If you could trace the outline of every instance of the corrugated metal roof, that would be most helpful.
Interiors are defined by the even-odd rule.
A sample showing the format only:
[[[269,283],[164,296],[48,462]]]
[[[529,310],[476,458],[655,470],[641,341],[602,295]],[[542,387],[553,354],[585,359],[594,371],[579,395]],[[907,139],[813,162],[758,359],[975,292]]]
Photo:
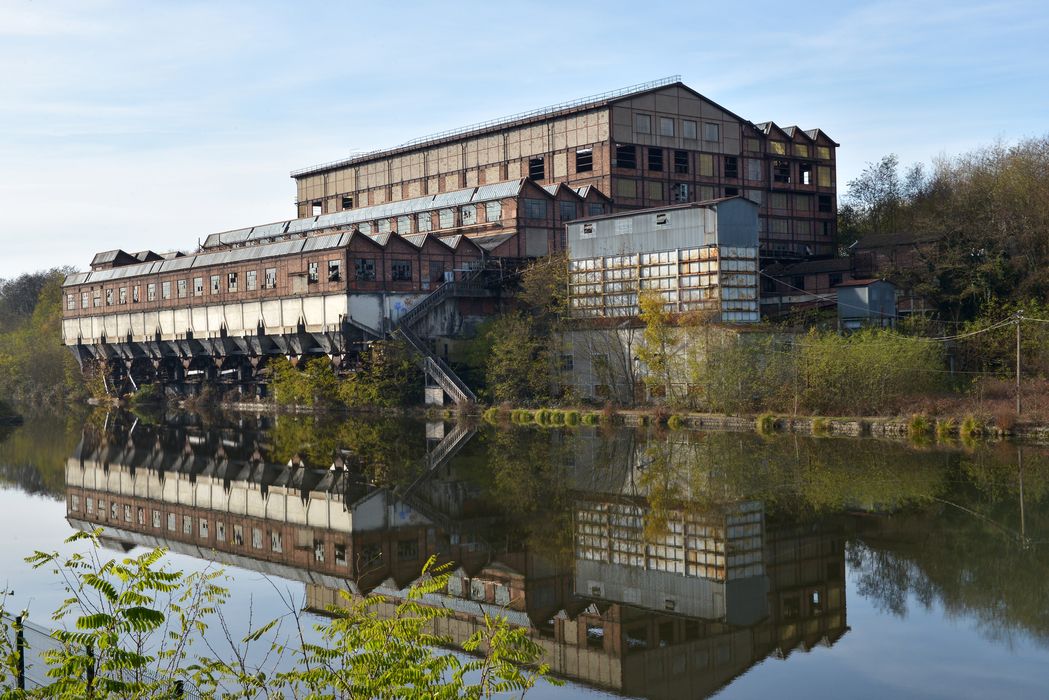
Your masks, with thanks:
[[[471,201],[478,203],[517,196],[523,187],[524,179],[514,180],[483,185],[477,188],[473,196]]]
[[[259,240],[286,234],[304,233],[333,228],[349,227],[377,220],[454,207],[470,203],[481,203],[519,196],[525,180],[517,179],[433,195],[429,195],[310,217],[209,235],[202,246],[208,248]],[[556,186],[547,186],[547,192],[556,192]]]
[[[289,221],[286,231],[288,234],[306,232],[313,229],[316,225],[317,217],[309,217],[307,218],[297,219]]]
[[[305,251],[312,251],[339,248],[348,244],[351,236],[347,233],[298,239],[198,254],[167,260],[76,274],[68,276],[65,284],[70,285],[119,279],[148,274],[203,267],[219,264],[227,264],[280,256]]]
[[[415,233],[413,234],[401,234],[404,239],[417,247],[421,248],[424,246],[428,233]]]
[[[248,240],[254,240],[262,238],[268,238],[285,234],[289,221],[278,222],[257,226],[252,229]]]
[[[123,253],[123,251],[119,249],[115,249],[98,253],[93,258],[91,264],[93,265],[104,264],[112,262],[116,259],[119,254]]]
[[[162,272],[166,272],[185,269],[192,268],[194,256],[182,256],[161,261],[159,271]]]

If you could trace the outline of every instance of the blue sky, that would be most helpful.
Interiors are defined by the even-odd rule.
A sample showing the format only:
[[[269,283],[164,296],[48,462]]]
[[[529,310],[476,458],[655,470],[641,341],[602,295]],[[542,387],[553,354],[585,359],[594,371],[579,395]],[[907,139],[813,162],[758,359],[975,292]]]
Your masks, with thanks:
[[[246,2],[124,2],[116,0],[0,0],[0,210],[4,218],[0,277],[59,264],[85,267],[94,251],[113,248],[188,249],[210,232],[293,217],[294,189],[289,170],[438,131],[675,74],[698,91],[748,119],[822,128],[839,142],[840,189],[869,162],[895,151],[904,163],[930,160],[1001,140],[1008,142],[1049,132],[1048,52],[1049,8],[1035,0],[982,3],[878,0],[862,3],[573,2],[390,3]]]

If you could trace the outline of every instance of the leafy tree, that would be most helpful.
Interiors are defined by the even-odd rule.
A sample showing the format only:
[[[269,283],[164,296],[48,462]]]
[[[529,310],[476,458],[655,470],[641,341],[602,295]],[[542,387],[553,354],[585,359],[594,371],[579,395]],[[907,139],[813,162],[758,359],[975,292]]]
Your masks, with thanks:
[[[64,584],[68,597],[51,617],[61,625],[51,635],[57,646],[41,652],[49,680],[42,686],[22,691],[13,689],[18,661],[10,635],[0,635],[0,686],[8,698],[175,698],[180,683],[191,683],[202,696],[232,698],[482,698],[509,691],[524,693],[549,671],[540,661],[542,651],[523,628],[513,628],[503,619],[485,616],[482,625],[462,646],[475,657],[464,661],[440,648],[451,641],[432,632],[433,623],[452,614],[448,608],[423,604],[423,597],[445,590],[449,566],[435,567],[432,557],[404,600],[391,607],[379,596],[356,601],[346,593],[342,605],[330,609],[332,618],[314,625],[321,642],[309,642],[298,609],[290,607],[288,614],[252,630],[241,640],[231,638],[220,608],[230,594],[221,584],[221,569],[187,575],[163,565],[165,550],[157,548],[131,558],[102,560],[98,532],[75,534],[68,542],[91,541],[91,551],[62,557],[56,553],[37,552],[26,560],[37,568],[51,568]],[[210,625],[218,620],[230,647],[219,654],[213,641],[204,641]],[[251,645],[269,642],[269,650],[259,659],[250,653]],[[282,622],[291,617],[290,631],[282,632]],[[0,617],[8,616],[0,597]]]

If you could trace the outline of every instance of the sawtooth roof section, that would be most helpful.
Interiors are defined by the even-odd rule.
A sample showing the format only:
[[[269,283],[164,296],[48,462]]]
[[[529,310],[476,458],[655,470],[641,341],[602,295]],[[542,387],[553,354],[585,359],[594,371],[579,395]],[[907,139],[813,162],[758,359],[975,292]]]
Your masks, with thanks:
[[[623,99],[632,98],[657,90],[672,86],[679,86],[691,90],[681,82],[681,75],[675,75],[657,80],[534,110],[527,112],[425,136],[388,149],[382,149],[353,155],[345,159],[299,169],[291,172],[291,177],[296,178],[391,156],[396,154],[444,143],[454,142],[491,132],[529,123],[546,121],[550,119],[601,108]]]
[[[313,231],[350,226],[379,219],[389,218],[473,203],[481,203],[514,197],[520,194],[525,185],[525,180],[519,179],[449,192],[396,201],[307,218],[269,224],[209,235],[201,247],[207,249],[227,245],[234,245],[263,240],[283,235],[306,234]]]
[[[352,234],[342,233],[259,245],[214,252],[202,253],[166,260],[69,275],[63,286],[127,278],[142,275],[203,267],[218,264],[227,264],[274,257],[301,252],[342,248],[348,244]]]

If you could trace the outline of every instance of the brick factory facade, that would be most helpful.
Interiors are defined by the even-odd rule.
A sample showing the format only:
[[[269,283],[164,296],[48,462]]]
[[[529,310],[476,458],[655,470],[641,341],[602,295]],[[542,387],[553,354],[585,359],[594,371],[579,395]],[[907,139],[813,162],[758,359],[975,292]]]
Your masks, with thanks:
[[[298,217],[315,216],[521,178],[544,184],[592,185],[612,198],[616,210],[644,208],[742,195],[760,204],[762,259],[794,259],[833,255],[836,226],[836,143],[819,129],[783,128],[772,122],[754,123],[735,114],[672,78],[493,122],[419,139],[404,145],[295,171]]]

